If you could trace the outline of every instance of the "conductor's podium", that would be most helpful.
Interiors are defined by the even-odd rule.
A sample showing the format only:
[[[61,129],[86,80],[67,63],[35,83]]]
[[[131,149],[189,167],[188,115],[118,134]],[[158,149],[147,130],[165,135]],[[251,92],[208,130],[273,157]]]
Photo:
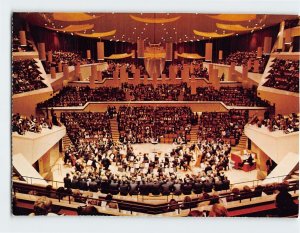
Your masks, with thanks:
[[[248,172],[256,169],[256,163],[255,158],[256,160],[256,154],[250,151],[244,150],[242,151],[237,151],[233,153],[231,153],[231,159],[234,165],[233,168],[237,169],[241,169],[246,172]],[[243,166],[240,166],[240,165],[243,161],[242,157],[245,153],[249,153],[249,151],[252,155],[252,156],[254,155],[253,165],[252,166],[247,162],[244,163]]]

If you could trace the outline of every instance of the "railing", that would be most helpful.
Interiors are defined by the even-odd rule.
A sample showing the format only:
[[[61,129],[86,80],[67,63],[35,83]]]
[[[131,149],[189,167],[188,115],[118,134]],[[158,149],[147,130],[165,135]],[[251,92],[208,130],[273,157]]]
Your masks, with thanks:
[[[212,204],[219,200],[219,198],[235,198],[230,201],[237,201],[241,202],[242,200],[249,199],[249,206],[251,206],[251,199],[257,197],[261,197],[263,190],[258,191],[254,191],[250,193],[242,192],[238,195],[234,195],[233,193],[226,193],[218,197],[214,196],[201,200],[197,197],[193,197],[190,201],[183,200],[172,203],[162,203],[158,204],[152,203],[153,204],[145,203],[138,203],[133,201],[113,199],[108,201],[105,196],[99,196],[98,200],[97,198],[77,196],[73,194],[65,195],[57,192],[57,190],[52,189],[48,189],[44,187],[40,186],[33,186],[26,183],[25,184],[14,182],[13,185],[13,191],[15,198],[17,193],[23,193],[27,194],[35,190],[35,196],[45,196],[56,199],[60,202],[63,198],[70,204],[79,204],[72,207],[75,211],[80,204],[84,203],[92,205],[99,207],[98,212],[104,214],[111,214],[111,215],[119,213],[121,214],[127,211],[132,215],[137,212],[154,215],[159,214],[176,212],[179,216],[182,210],[191,210],[196,208],[200,206],[204,207]],[[107,207],[102,205],[103,201],[115,204],[115,212],[107,211]],[[289,190],[294,192],[294,194],[299,187],[297,182],[291,185]],[[272,200],[268,200],[261,203],[263,205],[274,201],[273,198]],[[242,207],[235,206],[234,209],[239,208],[248,208],[241,206]],[[58,206],[64,206],[64,203]],[[203,209],[204,212],[208,210]],[[102,211],[100,207],[103,207]],[[65,206],[67,208],[71,208],[66,206]]]
[[[234,187],[235,186],[240,186],[243,184],[248,186],[251,188],[253,188],[259,185],[262,185],[262,182],[266,180],[272,180],[272,184],[273,183],[281,183],[282,179],[290,175],[289,174],[285,174],[287,175],[283,175],[274,177],[269,177],[262,180],[260,179],[251,180],[247,181],[239,182],[230,184],[230,189]],[[37,177],[24,176],[20,175],[20,180],[32,185],[35,183],[34,180],[43,180],[45,181],[54,188],[64,187],[64,182],[62,181],[57,181],[48,179],[36,178]],[[277,179],[277,181],[273,181],[275,179]],[[54,166],[58,166],[60,165],[56,165]]]
[[[125,197],[120,194],[112,196],[116,199],[112,201],[119,205],[123,206],[125,202],[127,207],[129,204],[129,209],[138,209],[142,208],[145,210],[150,211],[154,210],[154,215],[156,212],[156,208],[162,208],[162,206],[166,209],[173,207],[173,206],[169,204],[168,201],[179,195],[171,193],[168,195],[143,195],[139,194],[135,195],[127,195],[128,198],[125,201]],[[52,187],[48,188],[48,189],[44,186],[38,186],[35,181],[44,179],[24,176],[22,178],[25,183],[21,182],[13,182],[13,189],[14,193],[19,192],[23,192],[27,193],[33,190],[37,191],[42,194],[48,196],[50,195],[56,197],[57,193],[57,189],[60,187],[64,187],[64,183],[59,181],[46,180]],[[219,195],[219,198],[227,198],[234,195],[230,190],[234,187],[241,187],[243,184],[248,186],[254,188],[261,185],[262,180],[251,180],[253,181],[248,181],[231,184],[229,189],[215,192]],[[210,201],[216,198],[216,197],[205,199],[200,201],[198,198],[200,195],[191,193],[193,194],[188,195],[184,195],[181,197],[189,196],[193,199],[197,199],[196,201],[192,201],[188,203],[184,203],[182,200],[175,204],[179,206],[179,210],[182,205],[186,204],[197,205],[203,201]],[[85,197],[87,201],[96,202],[94,201],[103,199],[108,194],[99,192],[89,192],[92,193],[96,193],[99,195],[99,199]],[[253,195],[247,195],[243,196],[242,194],[235,198],[241,202],[241,200],[246,198],[251,200],[252,197],[257,197],[257,193],[253,190]],[[295,193],[299,186],[299,182],[294,182],[289,185],[289,190],[293,190]],[[281,183],[282,177],[286,177],[287,175],[284,176],[272,177],[266,179],[277,179],[277,183]],[[72,194],[67,194],[63,194],[68,197],[69,202],[71,205],[71,196],[75,199],[79,197]],[[160,204],[150,204],[144,201],[147,200],[160,201]],[[124,197],[121,201],[117,198],[121,196]],[[61,200],[61,197],[58,197],[59,201]],[[263,190],[261,189],[260,195]],[[139,201],[139,204],[135,203]],[[274,180],[271,181],[274,183]]]

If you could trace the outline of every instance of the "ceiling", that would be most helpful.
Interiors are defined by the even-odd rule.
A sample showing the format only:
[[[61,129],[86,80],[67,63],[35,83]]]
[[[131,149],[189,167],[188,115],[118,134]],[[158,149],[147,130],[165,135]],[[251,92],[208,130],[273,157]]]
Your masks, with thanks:
[[[299,17],[290,15],[267,15],[263,14],[259,15],[238,15],[187,13],[112,13],[66,13],[18,13],[29,23],[64,33],[69,33],[73,35],[79,32],[81,36],[86,36],[110,40],[136,43],[136,39],[145,39],[145,43],[185,42],[229,36],[236,36],[245,33],[250,33],[278,23],[285,19],[293,19]]]

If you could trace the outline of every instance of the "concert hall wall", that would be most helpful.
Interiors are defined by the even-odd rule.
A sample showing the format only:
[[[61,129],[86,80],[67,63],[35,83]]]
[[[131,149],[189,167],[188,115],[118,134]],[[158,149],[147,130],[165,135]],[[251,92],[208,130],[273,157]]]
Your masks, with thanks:
[[[179,43],[174,47],[179,51],[183,51],[187,53],[197,53],[204,57],[205,55],[205,44],[209,42],[213,43],[213,61],[216,61],[218,58],[218,51],[223,49],[223,57],[227,57],[230,53],[238,51],[253,51],[257,49],[257,47],[263,47],[264,37],[272,37],[272,47],[276,40],[279,30],[279,24],[277,25],[273,26],[260,30],[252,32],[254,33],[249,33],[237,36],[232,36],[224,38],[207,40],[203,40],[194,42]]]
[[[68,51],[81,52],[84,59],[86,56],[86,50],[91,50],[91,54],[93,59],[97,60],[97,42],[101,39],[86,38],[65,33],[50,30],[40,27],[35,26],[31,26],[31,31],[34,38],[35,43],[45,42],[46,51],[53,50],[59,50]],[[105,47],[104,52],[105,57],[109,56],[112,54],[127,53],[131,53],[131,49],[135,49],[136,45],[131,43],[102,40],[105,41]]]
[[[205,55],[205,43],[209,42],[213,42],[213,60],[216,61],[218,57],[218,51],[223,49],[223,56],[226,57],[231,53],[237,51],[251,51],[256,50],[259,46],[263,47],[264,37],[272,37],[272,45],[274,44],[279,30],[279,25],[275,25],[264,29],[241,35],[217,39],[205,40],[174,44],[173,49],[180,52],[197,53],[203,56]],[[50,30],[36,26],[31,26],[32,36],[33,34],[35,43],[42,42],[46,42],[46,50],[53,50],[76,51],[81,52],[83,57],[86,57],[86,50],[90,49],[94,59],[96,59],[96,43],[99,39],[86,38]],[[126,53],[130,53],[132,49],[136,49],[136,43],[120,42],[105,40],[105,56],[110,56],[111,54]]]

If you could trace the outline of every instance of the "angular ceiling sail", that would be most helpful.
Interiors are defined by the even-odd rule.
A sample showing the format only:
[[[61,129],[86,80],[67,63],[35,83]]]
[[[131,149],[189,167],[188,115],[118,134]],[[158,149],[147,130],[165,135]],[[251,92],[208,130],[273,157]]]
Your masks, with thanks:
[[[221,34],[219,34],[215,32],[203,32],[195,30],[193,30],[194,34],[199,36],[211,38],[220,38],[229,36],[233,35],[233,33]]]
[[[226,24],[216,23],[217,28],[225,30],[235,31],[239,31],[240,32],[245,31],[254,30],[255,28],[244,27],[244,26],[237,24]]]
[[[177,55],[179,56],[177,57],[180,57],[188,59],[203,59],[206,57],[203,57],[196,53],[182,53]]]
[[[132,57],[133,53],[127,54],[129,53],[124,53],[122,54],[113,54],[108,57],[105,57],[105,59],[122,59],[130,57]]]
[[[113,31],[103,32],[93,33],[89,34],[83,33],[75,33],[75,34],[83,37],[92,38],[99,38],[111,36],[115,34],[116,32],[116,30],[111,30]]]
[[[226,21],[236,22],[243,21],[253,20],[256,19],[256,14],[221,14],[217,15],[208,15],[208,17],[219,20]]]
[[[158,24],[163,23],[168,23],[176,21],[182,17],[180,16],[179,16],[171,18],[147,18],[139,17],[132,15],[129,16],[134,20],[145,23],[154,23]]]
[[[84,13],[76,13],[70,12],[64,13],[60,13],[56,12],[58,13],[53,13],[52,16],[54,20],[61,21],[73,22],[78,21],[85,21],[95,19],[101,17],[99,16],[92,16],[88,14]]]
[[[94,24],[85,24],[83,25],[70,25],[64,28],[57,28],[45,27],[48,29],[57,31],[66,32],[78,32],[80,31],[92,29],[94,26]]]

